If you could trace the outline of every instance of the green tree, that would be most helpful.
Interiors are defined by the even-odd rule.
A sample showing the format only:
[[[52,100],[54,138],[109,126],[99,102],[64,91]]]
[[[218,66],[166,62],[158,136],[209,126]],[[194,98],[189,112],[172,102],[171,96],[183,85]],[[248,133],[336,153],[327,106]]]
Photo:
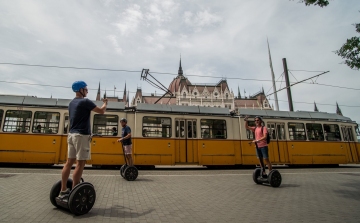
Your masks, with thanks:
[[[306,7],[307,6],[312,5],[317,5],[321,7],[324,7],[328,5],[330,3],[326,0],[303,0],[300,2],[305,2]]]
[[[335,51],[336,54],[346,60],[343,62],[352,69],[360,70],[360,59],[359,55],[360,49],[360,37],[356,36],[346,40],[346,42],[339,50]],[[360,23],[356,24],[353,25],[356,27],[356,32],[360,33]]]

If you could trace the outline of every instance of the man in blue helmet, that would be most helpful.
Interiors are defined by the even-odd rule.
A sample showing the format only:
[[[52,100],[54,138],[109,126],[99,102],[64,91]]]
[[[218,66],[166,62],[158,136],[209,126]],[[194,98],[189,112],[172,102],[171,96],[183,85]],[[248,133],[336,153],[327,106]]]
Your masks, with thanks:
[[[98,107],[90,100],[86,98],[88,93],[87,84],[83,81],[75,81],[72,86],[72,90],[76,93],[76,97],[69,103],[69,110],[70,128],[68,136],[68,158],[66,163],[63,168],[62,172],[62,176],[61,191],[59,195],[60,199],[66,197],[71,192],[67,187],[67,180],[70,174],[71,169],[76,160],[77,162],[76,167],[73,173],[73,187],[79,183],[81,178],[86,161],[90,159],[91,152],[90,147],[91,134],[90,119],[90,114],[92,110],[97,113],[104,114],[106,110],[107,106],[107,98],[103,99],[104,104],[100,107]]]

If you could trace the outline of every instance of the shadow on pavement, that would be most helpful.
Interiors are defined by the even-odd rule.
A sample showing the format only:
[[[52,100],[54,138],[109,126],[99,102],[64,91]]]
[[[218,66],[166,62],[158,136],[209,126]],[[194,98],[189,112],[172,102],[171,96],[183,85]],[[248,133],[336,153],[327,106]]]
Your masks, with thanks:
[[[280,186],[281,188],[286,187],[300,187],[300,185],[296,184],[281,184]]]
[[[340,173],[338,174],[353,176],[353,179],[348,181],[349,182],[340,184],[340,186],[344,187],[348,187],[345,189],[340,189],[334,190],[334,192],[339,194],[342,197],[355,200],[360,201],[360,177],[360,173]],[[348,189],[351,188],[351,190]]]

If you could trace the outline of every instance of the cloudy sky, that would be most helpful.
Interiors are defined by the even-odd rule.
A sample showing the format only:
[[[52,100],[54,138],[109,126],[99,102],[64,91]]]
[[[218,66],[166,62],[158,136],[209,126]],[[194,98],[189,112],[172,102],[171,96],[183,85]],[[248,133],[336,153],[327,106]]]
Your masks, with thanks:
[[[295,110],[313,110],[313,102],[316,102],[320,111],[335,112],[335,103],[338,102],[344,115],[360,123],[360,107],[359,94],[360,72],[352,70],[342,63],[342,59],[332,52],[341,47],[347,38],[357,35],[353,24],[360,21],[360,14],[357,0],[334,0],[325,8],[314,6],[307,7],[298,1],[280,0],[265,1],[261,0],[230,0],[220,1],[200,0],[196,1],[184,0],[124,1],[100,0],[74,1],[70,0],[58,1],[0,1],[0,63],[36,64],[72,67],[100,68],[137,71],[139,72],[118,72],[0,65],[0,94],[33,95],[40,97],[73,98],[73,93],[69,88],[7,83],[14,82],[59,86],[70,86],[76,80],[83,80],[87,82],[90,89],[97,89],[100,80],[102,92],[106,89],[109,95],[114,95],[114,84],[117,89],[115,94],[121,96],[125,81],[130,92],[135,92],[139,86],[147,93],[156,92],[154,88],[144,81],[140,81],[140,70],[147,68],[152,72],[177,73],[180,54],[185,75],[189,75],[189,80],[193,83],[217,83],[220,77],[228,78],[228,83],[236,95],[239,85],[242,95],[256,93],[263,87],[266,92],[272,93],[270,81],[241,80],[248,79],[271,80],[267,46],[267,37],[270,44],[275,76],[280,82],[283,71],[282,58],[287,58],[291,82],[299,81],[322,72],[305,72],[296,70],[319,71],[331,71],[317,79],[316,83],[356,89],[349,89],[311,84],[300,84],[293,87],[292,92]],[[278,93],[280,110],[288,110],[286,90]],[[166,74],[153,74],[167,87],[175,76]],[[95,99],[97,90],[91,90],[88,98]],[[284,83],[277,82],[277,88],[284,87]],[[200,76],[214,76],[218,78],[204,77]]]

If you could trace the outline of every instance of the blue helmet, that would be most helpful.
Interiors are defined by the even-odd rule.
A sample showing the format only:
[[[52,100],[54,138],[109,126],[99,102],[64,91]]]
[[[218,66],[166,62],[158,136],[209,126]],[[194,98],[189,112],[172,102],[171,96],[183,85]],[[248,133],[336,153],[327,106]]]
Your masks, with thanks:
[[[83,88],[87,86],[87,84],[83,81],[75,81],[72,85],[72,90],[75,92],[79,92],[81,88]]]

